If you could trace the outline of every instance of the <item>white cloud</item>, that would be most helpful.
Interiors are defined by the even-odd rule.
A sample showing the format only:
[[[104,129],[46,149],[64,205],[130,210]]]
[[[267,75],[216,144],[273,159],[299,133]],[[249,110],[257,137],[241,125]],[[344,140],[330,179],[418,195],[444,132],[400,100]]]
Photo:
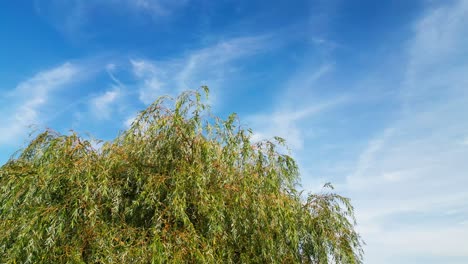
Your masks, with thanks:
[[[266,45],[269,38],[268,36],[259,36],[257,37],[242,37],[231,39],[226,41],[222,41],[212,46],[193,52],[184,59],[182,71],[177,76],[177,82],[178,88],[183,90],[204,84],[203,81],[209,78],[211,82],[221,82],[230,71],[235,69],[232,64],[234,62],[238,59],[261,52],[268,48]]]
[[[118,67],[115,63],[108,63],[105,67],[108,76],[112,82],[110,89],[98,95],[91,97],[88,103],[91,113],[95,118],[100,119],[109,119],[114,112],[117,105],[117,101],[122,98],[122,95],[125,94],[127,89],[125,84],[120,81],[114,74]],[[119,106],[122,107],[122,105]]]
[[[17,85],[16,88],[7,94],[6,99],[8,100],[0,120],[0,144],[13,144],[23,136],[24,136],[30,125],[42,123],[40,112],[42,108],[46,105],[52,93],[61,88],[75,81],[81,70],[76,65],[69,63],[64,64],[52,69],[40,72],[29,79]]]
[[[345,97],[338,97],[327,100],[323,100],[312,105],[292,108],[291,106],[285,106],[275,109],[273,113],[252,115],[246,119],[249,125],[253,127],[255,132],[253,136],[252,140],[256,141],[264,139],[270,139],[275,136],[278,136],[286,139],[288,146],[292,148],[292,150],[301,150],[304,145],[304,129],[301,124],[305,123],[315,116],[323,113],[328,110],[346,103],[348,99]]]
[[[284,85],[281,92],[278,97],[278,101],[283,105],[287,103],[294,102],[294,107],[297,106],[297,102],[301,102],[301,103],[307,106],[308,102],[302,102],[305,99],[308,99],[312,96],[317,96],[313,94],[316,89],[321,86],[320,79],[332,72],[334,67],[333,63],[328,62],[320,65],[318,67],[312,64],[308,63],[302,66]]]
[[[466,137],[462,140],[461,144],[467,146],[468,146],[468,137]]]
[[[407,260],[403,263],[426,263],[413,260],[416,256],[422,256],[426,259],[445,259],[444,263],[451,263],[449,256],[456,257],[468,257],[468,251],[466,247],[459,246],[466,243],[465,239],[468,235],[468,228],[462,224],[452,226],[445,226],[438,228],[434,228],[429,231],[425,229],[406,229],[394,230],[376,229],[374,233],[366,233],[368,237],[377,243],[368,244],[367,248],[370,253],[366,255],[366,262],[371,263],[394,263],[397,258],[396,251],[402,260],[414,258],[412,261]]]
[[[64,84],[69,83],[75,77],[78,72],[77,66],[67,62],[60,66],[49,70],[40,72],[31,78],[19,84],[14,91],[9,94],[15,96],[22,96],[34,94],[35,96],[44,97],[47,93],[59,88]]]
[[[115,102],[121,94],[119,87],[115,87],[111,90],[109,90],[102,94],[91,99],[91,103],[90,101],[91,106],[94,116],[95,116],[100,119],[109,119],[111,115],[113,110],[112,107]]]
[[[153,102],[157,97],[169,92],[164,90],[166,86],[166,82],[170,82],[164,70],[158,69],[154,63],[150,61],[146,60],[132,60],[130,61],[133,73],[140,83],[138,85],[139,100],[145,104],[149,104]]]
[[[408,44],[408,64],[404,84],[401,90],[402,111],[398,119],[392,123],[363,150],[353,172],[348,176],[345,188],[353,199],[364,238],[369,246],[367,260],[373,263],[387,263],[382,256],[389,251],[394,255],[417,257],[426,254],[444,257],[457,256],[468,257],[468,241],[456,238],[466,235],[467,227],[462,225],[446,226],[450,218],[438,219],[429,217],[415,224],[404,219],[390,220],[404,212],[409,220],[422,212],[435,216],[441,215],[448,211],[458,211],[468,218],[468,179],[466,174],[468,170],[468,149],[459,141],[468,131],[468,124],[465,120],[468,109],[468,74],[468,63],[464,56],[468,51],[468,1],[457,1],[452,4],[428,12],[414,27],[414,36]],[[389,221],[398,227],[399,231],[389,231]]]
[[[189,0],[180,0],[176,1],[166,0],[123,0],[126,4],[136,9],[148,12],[154,16],[167,16],[171,14],[176,10],[184,6]]]
[[[189,89],[196,89],[203,85],[209,85],[212,91],[219,91],[222,86],[225,82],[236,70],[236,60],[262,52],[268,48],[267,41],[269,36],[261,36],[257,37],[241,37],[219,42],[209,47],[193,51],[180,58],[166,61],[152,61],[141,59],[135,59],[130,61],[134,75],[140,82],[138,86],[140,99],[144,104],[149,104],[159,96],[165,94],[169,94],[173,95],[181,91]],[[210,94],[211,99],[217,94]]]
[[[95,12],[97,10],[105,10],[109,16],[125,14],[129,19],[133,19],[143,17],[148,18],[154,22],[160,22],[171,18],[178,11],[187,5],[188,0],[178,0],[174,1],[168,0],[96,0],[92,1],[74,0],[65,1],[57,0],[35,0],[34,3],[37,14],[41,16],[48,22],[68,37],[75,40],[90,37],[97,33],[89,31],[94,27],[86,27],[93,23],[97,18]]]
[[[130,128],[132,124],[135,120],[136,119],[136,115],[132,116],[131,116],[126,119],[125,120],[124,122],[125,128]]]
[[[353,188],[357,189],[362,188],[366,188],[371,185],[376,181],[380,181],[382,179],[375,176],[371,179],[363,175],[375,164],[376,156],[385,146],[386,141],[394,132],[395,128],[387,128],[379,138],[370,141],[368,145],[364,151],[360,155],[354,172],[350,175],[348,175],[347,180],[348,188]],[[395,172],[388,172],[384,175],[389,175]]]

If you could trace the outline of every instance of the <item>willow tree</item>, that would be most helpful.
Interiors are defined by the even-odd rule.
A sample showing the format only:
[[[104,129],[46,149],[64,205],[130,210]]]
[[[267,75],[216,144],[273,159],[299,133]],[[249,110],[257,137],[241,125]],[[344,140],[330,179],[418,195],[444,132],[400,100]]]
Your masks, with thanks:
[[[160,98],[139,114],[129,129],[122,132],[112,141],[96,146],[96,142],[80,137],[76,134],[62,135],[49,130],[37,135],[26,148],[14,155],[0,170],[0,263],[277,263],[360,263],[362,258],[361,240],[354,229],[353,209],[348,199],[333,193],[331,189],[305,197],[298,190],[298,168],[294,160],[282,151],[283,140],[279,138],[260,142],[251,142],[251,131],[240,126],[235,114],[224,120],[212,115],[200,96],[209,92],[204,86],[205,92],[185,92],[176,99]]]

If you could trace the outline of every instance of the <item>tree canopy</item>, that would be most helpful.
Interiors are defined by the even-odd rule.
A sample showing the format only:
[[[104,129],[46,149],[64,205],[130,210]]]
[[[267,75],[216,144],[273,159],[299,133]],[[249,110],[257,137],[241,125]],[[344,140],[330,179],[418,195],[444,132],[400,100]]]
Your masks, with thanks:
[[[260,142],[251,142],[252,131],[243,127],[234,113],[224,120],[212,115],[202,96],[208,96],[208,89],[185,92],[175,99],[161,97],[139,114],[129,129],[120,133],[114,140],[97,144],[95,140],[84,138],[74,133],[65,135],[49,130],[39,134],[25,147],[0,168],[0,263],[284,263],[362,263],[362,242],[356,231],[352,207],[348,199],[335,193],[332,188],[325,188],[322,192],[305,196],[299,190],[299,172],[296,162],[283,150],[284,140],[278,137]]]

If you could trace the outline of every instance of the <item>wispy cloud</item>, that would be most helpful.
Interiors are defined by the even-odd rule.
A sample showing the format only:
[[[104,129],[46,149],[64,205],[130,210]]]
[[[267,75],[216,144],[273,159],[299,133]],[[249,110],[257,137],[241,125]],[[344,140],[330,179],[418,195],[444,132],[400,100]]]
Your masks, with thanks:
[[[276,108],[273,113],[253,115],[247,118],[247,121],[255,130],[252,140],[256,141],[264,139],[270,139],[275,136],[281,137],[287,140],[289,146],[295,151],[303,150],[305,137],[303,124],[307,124],[313,117],[339,106],[346,102],[349,99],[345,97],[337,97],[326,101],[322,100],[318,102],[311,102],[311,105],[305,106],[297,106],[293,108],[289,107]]]
[[[461,246],[465,244],[465,238],[468,234],[468,229],[465,223],[445,225],[437,228],[424,226],[421,228],[416,227],[408,229],[401,228],[388,230],[378,228],[373,231],[372,236],[368,235],[370,232],[365,233],[372,240],[367,243],[368,252],[373,252],[378,253],[373,255],[367,254],[366,259],[369,263],[461,263],[465,263],[466,259],[466,250]]]
[[[466,54],[468,50],[468,3],[464,1],[456,1],[448,5],[429,11],[414,27],[414,36],[409,42],[407,50],[408,61],[404,84],[401,88],[401,102],[403,107],[399,118],[388,125],[387,129],[369,143],[360,156],[355,169],[347,179],[346,187],[356,204],[359,219],[371,253],[367,257],[369,262],[381,261],[383,251],[379,247],[395,252],[407,257],[420,255],[424,253],[441,257],[461,256],[468,257],[468,245],[466,241],[452,239],[466,232],[466,225],[459,224],[457,218],[438,220],[438,216],[450,211],[457,211],[464,219],[468,218],[467,190],[468,180],[466,176],[468,149],[462,143],[468,131],[465,114],[468,110],[468,82]],[[390,222],[400,231],[391,230],[388,220],[396,217],[403,212],[413,219],[417,214],[424,213],[432,216],[417,222],[409,222],[402,220]],[[436,248],[429,241],[438,241]]]
[[[187,56],[184,61],[184,66],[177,78],[177,82],[179,89],[186,89],[194,85],[200,85],[207,81],[207,79],[214,83],[222,82],[224,76],[229,74],[232,71],[236,71],[235,67],[232,63],[237,60],[269,49],[268,41],[274,41],[268,35],[262,35],[264,36],[250,37],[242,37],[231,39],[226,41],[222,41],[210,47],[205,48],[192,53]]]
[[[50,97],[57,90],[75,81],[80,71],[79,67],[70,63],[66,63],[55,68],[38,73],[29,79],[18,84],[16,88],[8,93],[4,98],[5,102],[2,111],[2,116],[0,122],[0,144],[13,144],[24,135],[28,129],[28,126],[41,123],[41,109],[47,104]]]
[[[148,104],[155,100],[157,97],[169,92],[171,92],[166,90],[168,83],[172,81],[168,76],[167,68],[163,69],[159,69],[153,62],[146,60],[138,59],[140,60],[131,60],[132,71],[138,81],[138,86],[139,100],[145,104]]]
[[[107,74],[110,79],[112,83],[109,89],[97,95],[91,96],[88,102],[91,114],[94,118],[101,119],[109,119],[116,109],[118,101],[122,98],[125,93],[128,93],[127,88],[124,83],[116,77],[114,73],[117,69],[117,65],[113,63],[108,63],[105,67]],[[119,106],[122,107],[122,105]]]
[[[171,14],[175,10],[184,6],[189,0],[172,1],[168,0],[121,0],[121,2],[125,2],[128,5],[137,9],[138,10],[142,10],[148,12],[154,16],[167,16]]]
[[[86,10],[86,2],[78,0],[67,1],[47,0],[35,0],[34,2],[36,13],[44,18],[53,26],[58,30],[69,37],[74,38],[78,35],[82,36],[81,28],[86,24],[88,14]]]
[[[179,58],[163,61],[154,61],[143,59],[135,59],[131,60],[132,71],[140,83],[138,88],[140,100],[146,104],[150,103],[155,99],[162,94],[174,94],[183,90],[191,89],[195,89],[203,85],[209,84],[213,91],[219,91],[226,80],[230,79],[230,75],[234,75],[237,69],[236,62],[240,59],[244,59],[248,57],[268,50],[268,36],[260,36],[256,37],[242,37],[221,41],[208,47],[193,51]]]
[[[94,116],[100,119],[108,119],[110,118],[113,111],[112,105],[113,107],[113,105],[121,94],[119,87],[115,87],[111,90],[109,90],[100,95],[97,96],[91,99],[91,111],[93,112]]]
[[[91,1],[73,0],[69,1],[51,0],[34,0],[36,12],[54,26],[61,32],[72,39],[91,36],[95,32],[88,32],[86,26],[95,21],[96,15],[96,10],[106,10],[107,14],[119,15],[124,14],[131,18],[135,18],[143,16],[148,17],[154,21],[158,21],[169,18],[177,11],[185,6],[190,1],[186,0],[177,1],[161,0],[99,0]]]

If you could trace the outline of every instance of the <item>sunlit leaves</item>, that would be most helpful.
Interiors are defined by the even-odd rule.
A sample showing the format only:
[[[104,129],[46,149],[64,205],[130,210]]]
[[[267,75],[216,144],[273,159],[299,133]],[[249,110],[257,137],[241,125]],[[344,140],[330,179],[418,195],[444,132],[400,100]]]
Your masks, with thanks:
[[[232,114],[225,120],[212,116],[204,103],[200,92],[185,92],[174,100],[167,97],[160,98],[139,114],[129,129],[110,142],[106,142],[96,150],[94,143],[75,134],[63,135],[50,131],[39,134],[29,145],[0,169],[0,262],[4,263],[173,263],[297,263],[359,263],[361,259],[361,241],[354,229],[353,209],[347,199],[333,193],[312,194],[304,201],[297,190],[298,170],[295,160],[281,151],[285,145],[284,139],[277,137],[270,141],[251,143],[252,130],[240,127],[237,115]],[[206,97],[209,88],[202,87]]]

